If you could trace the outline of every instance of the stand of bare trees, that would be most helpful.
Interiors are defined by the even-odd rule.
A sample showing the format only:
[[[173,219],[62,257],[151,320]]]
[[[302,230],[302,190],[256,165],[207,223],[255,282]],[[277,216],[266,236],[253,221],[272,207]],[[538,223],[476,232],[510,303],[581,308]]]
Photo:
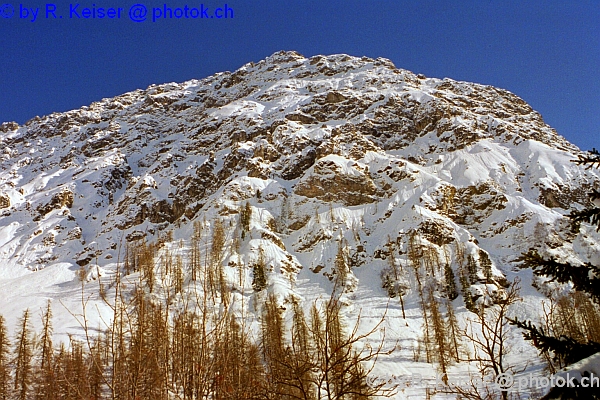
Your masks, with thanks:
[[[443,263],[435,245],[428,243],[422,243],[415,230],[408,233],[407,252],[407,257],[412,269],[417,286],[417,290],[424,319],[423,328],[423,335],[415,352],[415,360],[418,360],[422,349],[425,351],[426,361],[438,365],[443,381],[447,383],[447,370],[450,365],[461,360],[462,348],[461,341],[462,333],[459,328],[451,301],[457,298],[455,276],[449,264],[449,256],[445,255],[445,259]]]
[[[351,329],[347,329],[341,318],[341,303],[333,297],[320,305],[316,302],[312,305],[308,320],[299,304],[293,302],[293,319],[291,340],[286,343],[282,315],[273,295],[266,301],[262,328],[261,343],[267,374],[269,399],[302,399],[319,400],[368,399],[374,396],[391,396],[396,390],[392,387],[385,387],[383,382],[373,383],[368,380],[377,360],[381,355],[390,354],[391,350],[383,350],[385,335],[378,340],[374,346],[368,343],[370,337],[380,330],[383,318],[372,328],[365,333],[359,333],[360,315]]]
[[[321,303],[313,303],[308,319],[298,302],[292,300],[286,323],[286,311],[273,295],[256,292],[252,294],[261,304],[260,330],[252,331],[246,323],[249,317],[234,304],[236,297],[225,273],[223,263],[225,249],[230,245],[225,226],[221,221],[214,221],[209,239],[207,224],[197,225],[185,259],[182,245],[176,250],[160,244],[133,243],[128,247],[125,259],[110,282],[100,283],[102,298],[111,311],[110,318],[97,330],[90,327],[82,280],[82,314],[73,314],[82,328],[83,334],[71,337],[68,343],[53,344],[52,311],[50,302],[41,312],[41,332],[35,332],[31,327],[32,312],[25,310],[12,342],[7,335],[4,319],[0,316],[0,400],[110,399],[115,400],[269,399],[340,400],[368,399],[376,395],[391,395],[393,390],[367,380],[379,356],[390,353],[384,349],[385,334],[372,343],[371,337],[382,331],[383,318],[371,329],[360,333],[360,315],[355,324],[347,327],[341,315],[342,305],[334,296]]]
[[[511,351],[508,341],[509,337],[509,311],[516,302],[520,301],[519,292],[519,281],[515,280],[504,290],[493,293],[486,293],[486,297],[493,300],[495,304],[478,304],[475,317],[468,321],[467,327],[463,332],[464,337],[473,345],[473,355],[466,360],[475,363],[479,371],[480,380],[472,379],[470,387],[451,385],[447,392],[456,394],[465,399],[509,399],[510,393],[506,390],[500,390],[494,383],[498,376],[508,373],[512,375],[518,372],[507,362],[506,357]]]

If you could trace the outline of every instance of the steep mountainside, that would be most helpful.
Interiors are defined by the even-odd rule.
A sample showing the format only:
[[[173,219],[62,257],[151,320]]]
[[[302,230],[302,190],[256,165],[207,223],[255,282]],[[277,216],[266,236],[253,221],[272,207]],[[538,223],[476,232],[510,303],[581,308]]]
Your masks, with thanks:
[[[521,252],[533,247],[573,263],[592,260],[599,254],[598,236],[591,227],[572,232],[566,213],[588,204],[586,190],[599,182],[597,173],[571,163],[580,150],[555,132],[526,102],[508,91],[478,84],[429,78],[396,68],[389,60],[335,55],[306,58],[294,52],[278,52],[262,61],[200,80],[152,86],[71,111],[34,119],[21,126],[10,122],[0,125],[0,292],[0,313],[17,316],[25,306],[37,310],[47,298],[59,299],[72,308],[82,299],[77,271],[82,267],[88,280],[113,275],[128,246],[142,239],[168,241],[166,247],[185,256],[189,250],[189,238],[202,227],[207,247],[217,219],[226,236],[221,257],[227,283],[243,296],[252,297],[252,267],[261,259],[267,264],[267,286],[284,304],[289,295],[305,300],[332,292],[340,254],[348,273],[343,282],[343,295],[350,316],[369,308],[374,319],[390,295],[402,294],[407,314],[404,323],[396,300],[391,303],[388,315],[391,338],[400,339],[403,349],[394,364],[397,371],[406,373],[409,365],[427,367],[413,360],[411,345],[421,333],[422,320],[414,271],[415,248],[426,278],[439,295],[445,283],[444,267],[448,264],[458,278],[468,262],[474,265],[467,292],[477,301],[485,301],[484,291],[499,291],[517,275],[521,275],[524,299],[521,313],[535,317],[540,296],[531,287],[531,273],[514,270],[514,261]],[[57,312],[56,332],[64,332],[76,325],[64,310]],[[453,303],[462,316],[467,315],[462,294]],[[91,301],[97,301],[97,285],[86,285]],[[535,357],[535,350],[526,349],[526,357]]]

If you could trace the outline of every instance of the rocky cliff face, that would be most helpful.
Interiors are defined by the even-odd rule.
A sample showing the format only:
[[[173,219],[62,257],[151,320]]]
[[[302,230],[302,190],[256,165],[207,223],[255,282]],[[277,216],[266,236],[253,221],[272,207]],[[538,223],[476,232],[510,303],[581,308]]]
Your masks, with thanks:
[[[248,266],[264,251],[269,267],[269,286],[299,293],[312,285],[328,292],[335,270],[336,254],[345,253],[350,274],[347,294],[365,287],[377,296],[387,296],[378,276],[391,263],[408,267],[411,245],[432,256],[438,269],[448,265],[459,274],[461,257],[475,262],[478,271],[470,289],[475,293],[487,284],[501,288],[517,254],[535,246],[562,258],[588,260],[596,247],[592,230],[577,235],[568,229],[567,209],[587,205],[586,189],[597,184],[598,176],[571,163],[579,150],[554,131],[526,102],[508,91],[478,84],[428,78],[395,67],[389,60],[335,55],[306,58],[295,52],[279,52],[261,61],[200,80],[152,86],[71,111],[36,118],[21,126],[7,122],[0,126],[1,169],[0,174],[0,279],[10,279],[61,265],[72,271],[94,264],[110,270],[123,256],[125,245],[144,238],[149,242],[170,233],[175,239],[189,239],[195,223],[221,220],[228,236],[222,259],[233,285],[235,267]],[[240,240],[240,210],[248,203],[252,218]],[[413,283],[406,276],[405,293],[410,298]],[[435,281],[442,285],[443,276],[432,272]]]
[[[419,180],[418,173],[447,184],[444,193],[452,188],[452,221],[474,229],[509,202],[507,195],[527,199],[550,209],[567,209],[573,202],[584,203],[587,176],[568,162],[578,150],[545,124],[539,114],[517,96],[501,89],[450,80],[429,79],[397,68],[387,59],[356,58],[344,55],[305,57],[293,52],[280,52],[256,64],[249,63],[233,73],[225,72],[199,81],[155,86],[96,103],[82,109],[35,119],[20,127],[13,123],[2,124],[3,170],[1,177],[3,222],[16,221],[21,232],[38,230],[47,218],[58,218],[71,228],[78,227],[100,245],[107,256],[117,239],[113,227],[126,231],[141,227],[152,234],[177,221],[192,221],[211,200],[211,196],[241,176],[279,183],[291,189],[294,200],[351,207],[384,202],[405,191],[407,182]],[[7,257],[21,265],[30,266],[33,241],[25,244],[22,240]],[[37,268],[47,264],[41,258]],[[539,156],[549,160],[541,164]]]

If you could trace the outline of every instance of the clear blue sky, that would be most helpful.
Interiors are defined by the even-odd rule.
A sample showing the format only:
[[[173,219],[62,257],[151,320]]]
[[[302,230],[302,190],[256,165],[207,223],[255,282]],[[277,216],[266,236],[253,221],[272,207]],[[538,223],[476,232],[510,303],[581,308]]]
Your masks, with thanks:
[[[182,0],[95,0],[81,3],[77,11],[81,16],[83,7],[120,7],[124,9],[121,19],[69,19],[69,2],[53,0],[62,19],[46,19],[44,13],[47,2],[36,0],[0,0],[0,121],[15,121],[22,123],[35,116],[74,109],[105,97],[110,97],[152,84],[202,78],[219,71],[236,69],[247,62],[260,60],[278,50],[295,50],[305,55],[345,53],[357,56],[384,57],[391,59],[397,67],[434,77],[471,81],[505,88],[524,98],[561,134],[584,149],[600,146],[600,1],[504,1],[494,0],[429,1],[371,0],[318,1],[202,0],[194,2]],[[234,11],[233,19],[181,19],[150,21],[136,23],[129,20],[128,9],[136,3],[144,4],[150,10],[154,7],[198,7],[202,2],[210,14],[225,4]],[[41,9],[35,22],[20,18],[20,6]],[[11,11],[3,2],[12,6],[16,12],[11,18],[2,18]]]

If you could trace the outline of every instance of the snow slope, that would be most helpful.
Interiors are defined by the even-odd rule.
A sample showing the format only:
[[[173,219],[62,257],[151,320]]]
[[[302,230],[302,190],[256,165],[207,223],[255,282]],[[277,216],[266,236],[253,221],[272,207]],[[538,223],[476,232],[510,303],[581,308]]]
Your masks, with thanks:
[[[349,267],[342,294],[348,322],[359,314],[366,330],[386,312],[387,341],[400,349],[377,367],[381,375],[416,376],[404,382],[398,398],[423,395],[425,386],[434,383],[435,367],[414,356],[417,340],[422,334],[423,314],[408,254],[410,236],[439,260],[428,282],[441,297],[446,263],[460,276],[459,251],[477,263],[477,280],[468,289],[475,297],[503,290],[506,280],[521,279],[523,301],[514,310],[521,317],[537,319],[543,296],[532,287],[531,271],[514,269],[517,256],[531,248],[575,263],[598,259],[598,233],[586,226],[577,234],[569,230],[568,210],[588,205],[586,190],[598,182],[598,174],[571,163],[581,151],[556,133],[528,104],[510,92],[489,86],[429,78],[396,68],[389,60],[335,55],[306,58],[294,52],[278,52],[262,61],[200,80],[152,86],[74,110],[33,119],[22,126],[9,122],[0,126],[0,311],[7,319],[12,332],[22,309],[40,310],[49,298],[54,304],[56,336],[82,332],[74,315],[81,314],[83,298],[92,324],[100,325],[108,310],[99,297],[99,281],[108,282],[123,259],[126,245],[144,238],[149,242],[172,235],[166,248],[188,255],[195,222],[210,232],[216,219],[221,219],[227,238],[222,259],[229,285],[235,287],[239,304],[259,304],[260,297],[252,292],[252,265],[262,256],[268,265],[268,291],[276,293],[282,305],[290,295],[308,305],[313,298],[327,298],[333,289],[336,257],[341,248]],[[512,352],[509,363],[539,372],[542,362],[516,331],[511,333]],[[397,298],[389,299],[380,274],[392,263],[404,271],[395,283],[404,287],[405,319]],[[252,211],[248,232],[240,237],[240,211],[248,202]],[[470,317],[462,295],[452,302],[460,322]],[[451,380],[475,369],[467,363],[454,365],[450,371]],[[486,259],[491,260],[491,275],[485,276]],[[83,285],[77,272],[81,267],[86,275]]]

